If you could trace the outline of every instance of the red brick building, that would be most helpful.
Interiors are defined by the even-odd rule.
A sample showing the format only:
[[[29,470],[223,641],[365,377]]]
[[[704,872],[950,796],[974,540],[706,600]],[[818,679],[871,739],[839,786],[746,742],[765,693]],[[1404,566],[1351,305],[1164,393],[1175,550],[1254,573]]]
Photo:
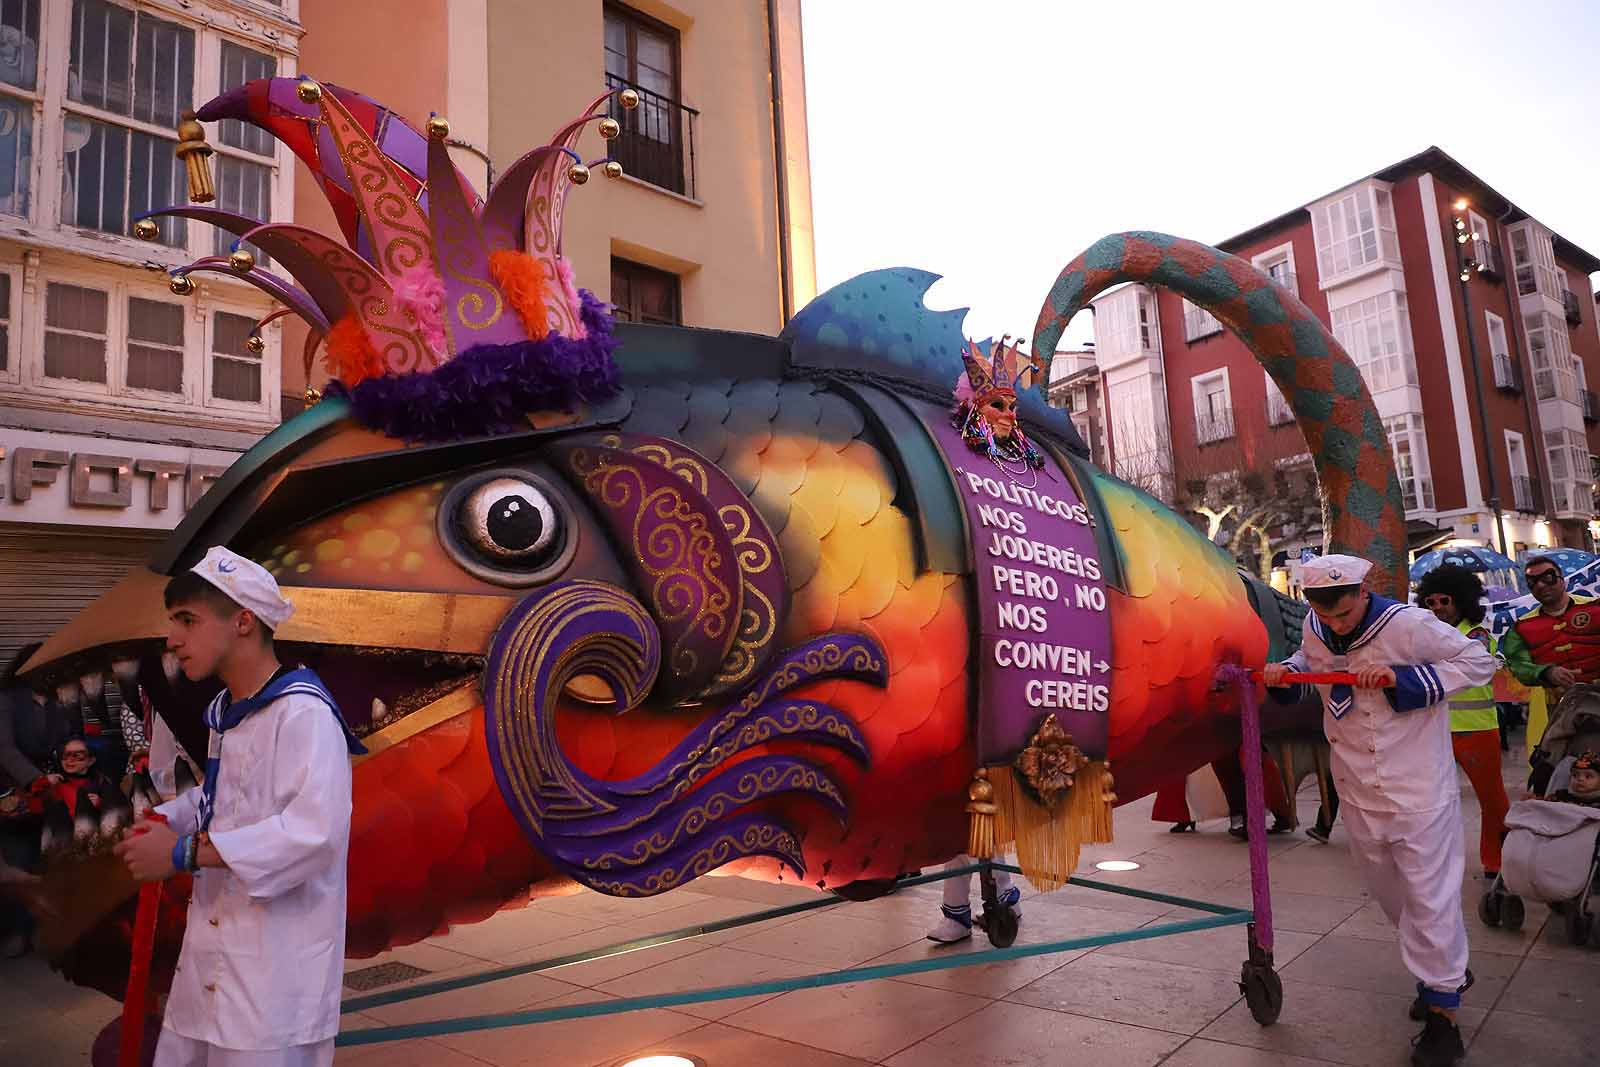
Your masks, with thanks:
[[[1450,538],[1501,547],[1510,555],[1543,545],[1593,546],[1595,462],[1600,458],[1600,410],[1588,382],[1600,382],[1600,330],[1589,279],[1600,259],[1555,233],[1436,147],[1416,155],[1218,244],[1278,278],[1330,327],[1360,367],[1389,432],[1415,547]],[[1305,444],[1281,395],[1249,351],[1209,315],[1169,292],[1131,284],[1094,301],[1097,358],[1104,382],[1113,467],[1125,476],[1167,492],[1239,468],[1260,471],[1306,463]],[[1321,530],[1302,530],[1286,537],[1280,551],[1320,542]]]

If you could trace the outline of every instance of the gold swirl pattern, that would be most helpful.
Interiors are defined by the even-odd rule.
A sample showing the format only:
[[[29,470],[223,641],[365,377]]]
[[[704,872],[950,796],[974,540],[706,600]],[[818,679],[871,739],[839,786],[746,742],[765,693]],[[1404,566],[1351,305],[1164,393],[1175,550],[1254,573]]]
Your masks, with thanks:
[[[884,666],[881,657],[860,646],[846,646],[829,642],[808,651],[800,660],[789,663],[765,679],[761,685],[749,691],[739,702],[738,707],[747,711],[755,709],[765,703],[773,696],[821,674],[854,672],[859,673],[882,673]]]
[[[557,182],[564,181],[569,166],[568,157],[563,153],[552,153],[541,161],[534,175],[529,193],[524,250],[544,267],[547,275],[546,302],[547,315],[552,329],[565,336],[578,336],[577,308],[569,307],[560,279],[558,263],[561,250],[561,196],[556,193]]]
[[[650,583],[649,599],[663,623],[678,631],[666,663],[676,677],[691,677],[701,668],[695,644],[704,639],[724,648],[731,619],[737,618],[735,597],[744,591],[731,589],[718,573],[725,564],[706,514],[681,492],[670,486],[651,486],[639,468],[614,462],[612,458],[580,447],[571,453],[570,466],[582,476],[585,490],[616,514],[633,514],[628,539],[631,556]]]
[[[505,668],[489,679],[497,707],[517,709],[518,714],[498,716],[493,725],[515,808],[533,827],[542,828],[546,820],[561,821],[611,813],[616,810],[581,783],[561,756],[552,715],[536,715],[536,708],[553,708],[560,692],[575,675],[600,669],[620,683],[619,706],[625,710],[643,699],[654,679],[646,669],[648,654],[644,647],[616,632],[602,631],[573,642],[569,633],[589,615],[622,612],[641,633],[653,632],[653,622],[638,601],[603,583],[575,579],[561,588],[553,589],[506,636]],[[547,672],[536,669],[545,662],[552,665]],[[538,692],[541,672],[546,683]]]
[[[429,196],[429,214],[440,271],[448,279],[447,288],[453,303],[447,326],[448,343],[452,357],[460,347],[454,334],[457,327],[476,332],[488,329],[499,322],[505,309],[503,296],[486,273],[490,250],[478,218],[464,192],[444,140],[429,139],[427,164]]]
[[[265,229],[297,243],[313,256],[342,291],[390,370],[399,373],[431,368],[435,363],[434,354],[414,329],[408,316],[399,310],[389,282],[364,259],[340,242],[309,228],[282,223]]]
[[[732,792],[717,792],[708,802],[686,809],[670,831],[658,831],[633,842],[628,855],[612,851],[584,859],[583,865],[590,870],[608,871],[616,867],[637,866],[666,853],[685,837],[697,834],[745,804],[786,790],[805,790],[833,801],[842,809],[846,802],[838,786],[814,767],[797,763],[784,765],[770,765],[753,772],[740,774]]]
[[[732,757],[759,744],[800,734],[824,733],[848,744],[856,743],[856,737],[836,713],[826,713],[815,704],[789,706],[753,722],[747,722],[724,744],[715,744],[716,740],[739,723],[741,716],[735,712],[725,715],[702,742],[667,772],[668,780],[676,779],[671,790],[638,815],[625,823],[608,824],[603,832],[607,834],[631,829],[647,821],[688,794],[707,772],[713,771]],[[823,777],[819,791],[844,802],[833,782]],[[617,789],[618,794],[645,797],[657,787],[643,789]]]
[[[724,834],[694,853],[682,865],[653,874],[641,881],[593,881],[592,887],[609,895],[635,897],[656,895],[699,877],[727,863],[730,859],[743,857],[752,853],[764,853],[782,856],[799,870],[800,845],[793,833],[774,824],[757,823],[736,834]]]
[[[391,163],[333,94],[325,91],[318,100],[322,118],[339,152],[357,208],[367,225],[375,256],[387,276],[396,276],[413,267],[436,269],[431,232],[426,218]]]

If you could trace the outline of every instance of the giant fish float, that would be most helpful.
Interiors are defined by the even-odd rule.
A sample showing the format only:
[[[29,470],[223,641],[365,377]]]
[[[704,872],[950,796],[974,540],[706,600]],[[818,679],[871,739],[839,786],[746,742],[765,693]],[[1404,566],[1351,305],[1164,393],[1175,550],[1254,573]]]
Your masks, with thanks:
[[[256,80],[204,106],[198,119],[250,121],[287,143],[311,169],[333,206],[345,239],[192,205],[153,214],[211,222],[240,237],[231,257],[207,257],[172,273],[179,294],[196,271],[228,272],[259,286],[305,320],[334,377],[325,395],[237,460],[153,558],[47,642],[24,672],[40,688],[114,670],[195,754],[207,747],[200,711],[215,690],[163,670],[163,583],[219,543],[267,565],[298,609],[276,635],[284,657],[316,668],[369,751],[355,762],[347,950],[365,957],[575,886],[616,895],[658,894],[710,873],[799,882],[864,896],[981,843],[1016,843],[1030,877],[1052,886],[1070,875],[1081,842],[1106,839],[1110,804],[1139,797],[1239,745],[1238,695],[1217,682],[1228,666],[1256,667],[1291,634],[1293,613],[1161,502],[1093,467],[1069,419],[1046,404],[1038,376],[1068,320],[1105,287],[1131,280],[1170,287],[1211,312],[1253,348],[1292,406],[1318,465],[1333,548],[1374,558],[1380,586],[1403,589],[1405,544],[1400,495],[1382,425],[1355,367],[1311,311],[1244,260],[1156,232],[1107,236],[1064,269],[1043,304],[1030,357],[1008,341],[974,346],[961,336],[961,312],[931,312],[922,300],[935,275],[906,269],[872,271],[829,290],[797,313],[778,337],[613,322],[604,304],[576,288],[559,248],[564,197],[591,172],[574,150],[586,128],[614,137],[631,99],[609,95],[509,168],[482,200],[451,164],[439,120],[422,132],[367,97],[306,79]],[[129,904],[86,919],[55,957],[69,976],[118,993],[126,974]],[[161,941],[174,947],[181,932],[181,899],[170,895]]]

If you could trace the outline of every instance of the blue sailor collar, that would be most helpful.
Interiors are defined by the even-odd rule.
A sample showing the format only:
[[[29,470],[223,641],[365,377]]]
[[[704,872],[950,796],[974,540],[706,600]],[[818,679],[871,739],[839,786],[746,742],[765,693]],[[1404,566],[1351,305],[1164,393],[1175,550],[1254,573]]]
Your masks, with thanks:
[[[207,727],[219,733],[224,733],[236,726],[245,718],[283,696],[298,694],[312,696],[326,705],[338,722],[351,755],[362,755],[367,749],[355,736],[342,716],[334,699],[316,674],[308,668],[300,667],[295,669],[281,668],[255,696],[229,702],[230,693],[225,689],[218,693],[206,710],[204,717]]]
[[[1313,632],[1328,649],[1336,654],[1345,654],[1352,652],[1369,643],[1400,613],[1409,606],[1373,593],[1369,597],[1369,606],[1360,623],[1349,634],[1343,635],[1334,634],[1324,626],[1313,610],[1308,616]]]

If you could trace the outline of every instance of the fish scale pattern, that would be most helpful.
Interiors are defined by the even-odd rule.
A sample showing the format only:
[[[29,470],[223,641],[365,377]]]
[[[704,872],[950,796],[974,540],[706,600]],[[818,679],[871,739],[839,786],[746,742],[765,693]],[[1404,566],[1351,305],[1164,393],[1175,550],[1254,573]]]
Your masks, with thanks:
[[[1051,352],[1069,321],[1094,297],[1112,286],[1131,281],[1170,288],[1211,313],[1245,343],[1282,390],[1306,439],[1320,478],[1330,551],[1363,556],[1375,564],[1372,580],[1381,593],[1402,596],[1407,586],[1406,559],[1408,544],[1401,491],[1383,424],[1357,366],[1311,310],[1247,261],[1203,244],[1156,232],[1136,231],[1104,237],[1065,267],[1048,293],[1035,328],[1034,351]]]
[[[959,576],[916,572],[911,520],[891,504],[897,491],[894,472],[853,404],[816,383],[762,379],[658,385],[643,388],[624,429],[680,439],[720,466],[752,500],[779,540],[791,589],[791,607],[778,646],[796,645],[821,632],[859,632],[875,639],[888,658],[889,681],[882,689],[852,681],[824,682],[803,693],[841,709],[860,727],[871,757],[870,769],[836,752],[807,753],[842,785],[852,812],[848,831],[812,801],[778,800],[772,804],[803,836],[809,878],[829,886],[889,876],[947,858],[965,836],[964,791],[973,763],[968,723],[968,597]],[[575,709],[563,717],[559,734],[564,751],[590,774],[613,779],[652,766],[705,711],[626,717]],[[640,736],[641,718],[664,720],[677,728]],[[923,810],[934,816],[908,832],[902,813]],[[761,859],[730,865],[729,872],[772,865]]]

